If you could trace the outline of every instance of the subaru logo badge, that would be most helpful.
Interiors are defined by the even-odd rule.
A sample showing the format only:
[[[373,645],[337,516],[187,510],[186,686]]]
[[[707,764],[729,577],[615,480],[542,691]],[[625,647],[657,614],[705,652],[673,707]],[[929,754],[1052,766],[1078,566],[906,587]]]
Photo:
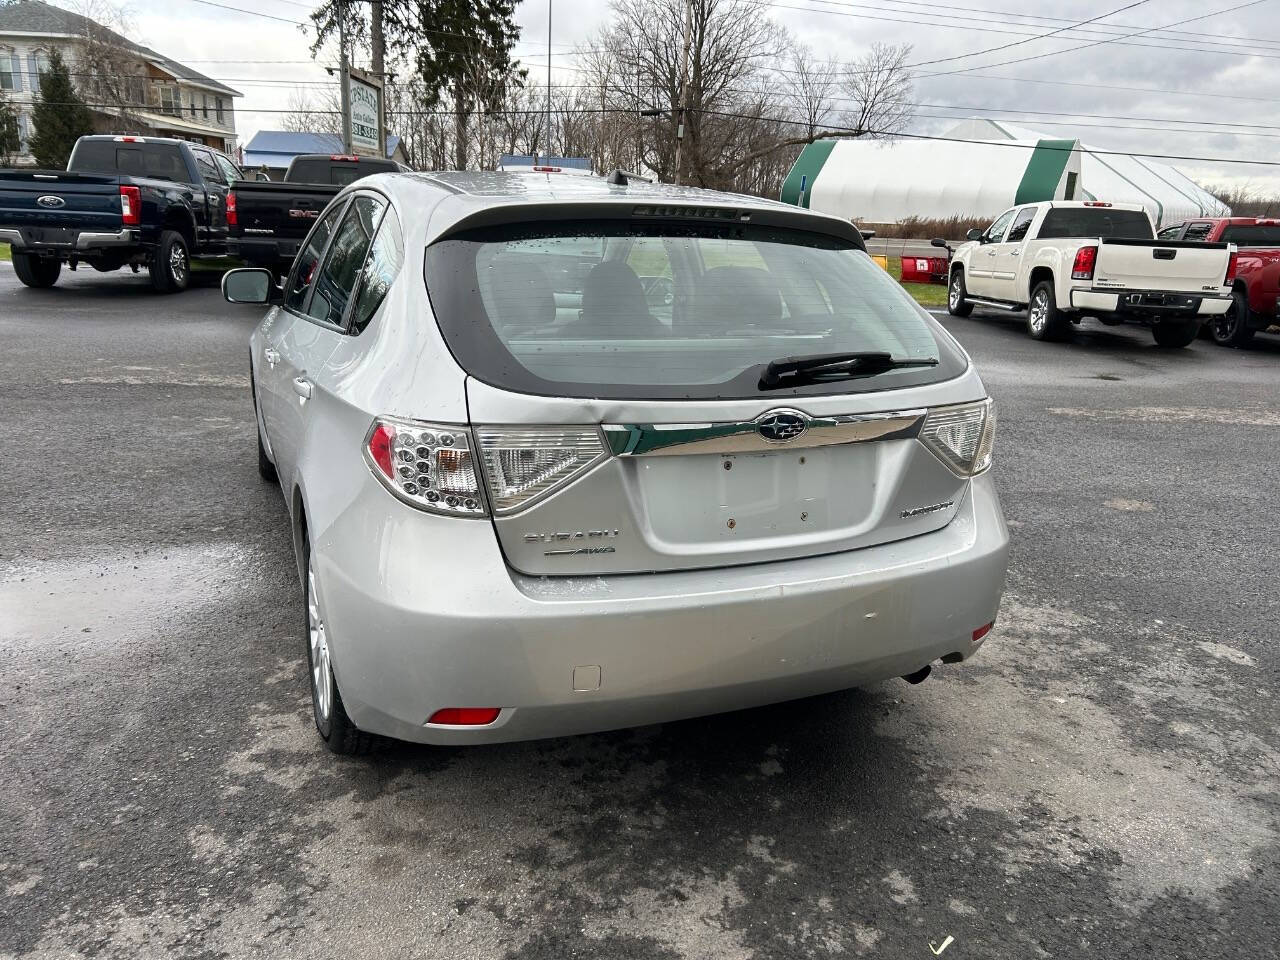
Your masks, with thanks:
[[[756,420],[756,427],[759,434],[767,441],[775,443],[783,443],[791,441],[801,436],[807,430],[809,421],[807,416],[799,411],[790,409],[768,411]]]
[[[36,201],[41,207],[50,208],[59,208],[65,206],[65,200],[58,196],[47,195],[38,197]]]

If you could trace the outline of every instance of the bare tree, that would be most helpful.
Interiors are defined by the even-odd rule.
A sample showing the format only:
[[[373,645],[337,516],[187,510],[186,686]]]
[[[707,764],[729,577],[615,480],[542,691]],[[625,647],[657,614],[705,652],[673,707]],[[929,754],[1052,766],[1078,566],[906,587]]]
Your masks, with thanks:
[[[134,31],[127,9],[105,0],[77,0],[72,9],[80,16],[80,33],[71,71],[76,81],[75,85],[88,102],[105,108],[120,119],[114,128],[121,132],[141,129],[144,125],[138,113],[148,106],[147,70],[142,51],[126,36]]]
[[[912,118],[911,98],[911,78],[906,66],[911,49],[910,45],[889,45],[874,43],[867,53],[847,66],[844,87],[851,104],[842,117],[844,125],[859,135],[882,137],[901,132]]]
[[[791,51],[789,75],[785,85],[787,101],[797,119],[803,122],[806,134],[811,137],[829,124],[835,108],[834,99],[839,90],[840,80],[840,70],[832,62],[815,59],[811,48],[797,43]]]
[[[295,87],[290,94],[288,102],[288,112],[280,115],[280,125],[283,130],[297,132],[342,133],[340,95],[338,91],[325,88],[324,92],[317,95],[301,87]]]

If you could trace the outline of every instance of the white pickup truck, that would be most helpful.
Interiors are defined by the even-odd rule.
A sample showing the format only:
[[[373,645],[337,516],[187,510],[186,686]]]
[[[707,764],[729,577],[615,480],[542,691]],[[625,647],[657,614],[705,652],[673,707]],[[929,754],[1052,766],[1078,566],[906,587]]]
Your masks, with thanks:
[[[1083,318],[1094,318],[1110,326],[1133,320],[1150,325],[1157,344],[1167,347],[1185,347],[1196,337],[1204,321],[1229,311],[1236,260],[1236,245],[1157,241],[1148,215],[1140,205],[1071,201],[1051,201],[1022,205],[1006,211],[985,230],[971,229],[966,242],[954,250],[949,270],[948,310],[952,315],[967,316],[976,305],[1013,311],[1027,309],[1027,332],[1037,340],[1063,339]],[[933,245],[951,249],[943,240],[933,240]]]

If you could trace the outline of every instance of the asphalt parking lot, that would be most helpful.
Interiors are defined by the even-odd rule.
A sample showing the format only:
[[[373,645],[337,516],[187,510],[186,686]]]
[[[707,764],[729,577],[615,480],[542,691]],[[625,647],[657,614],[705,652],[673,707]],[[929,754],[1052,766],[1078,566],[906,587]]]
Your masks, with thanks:
[[[924,957],[950,937],[946,958],[1122,957],[1272,958],[1280,941],[1280,612],[1275,497],[1280,416],[1280,338],[1235,353],[1201,340],[1185,351],[1158,351],[1144,329],[1091,327],[1068,345],[1032,343],[1013,317],[944,321],[973,354],[1000,411],[997,476],[1015,539],[1002,618],[980,656],[912,688],[898,680],[855,692],[724,716],[568,740],[457,750],[391,745],[368,759],[336,761],[314,735],[304,668],[303,609],[280,493],[256,477],[245,343],[258,313],[223,304],[213,283],[172,298],[150,294],[145,277],[74,273],[50,291],[27,291],[0,263],[0,503],[0,956],[633,958]]]

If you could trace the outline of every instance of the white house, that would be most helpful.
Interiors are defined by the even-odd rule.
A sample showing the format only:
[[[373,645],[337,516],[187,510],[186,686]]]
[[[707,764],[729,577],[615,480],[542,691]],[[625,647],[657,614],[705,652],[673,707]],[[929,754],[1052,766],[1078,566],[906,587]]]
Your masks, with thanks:
[[[0,6],[0,90],[17,111],[22,144],[16,163],[33,164],[26,145],[32,132],[32,100],[39,87],[39,76],[47,67],[50,49],[58,48],[68,65],[78,88],[84,87],[88,78],[77,75],[77,63],[90,37],[98,44],[109,44],[120,51],[119,61],[128,73],[129,102],[125,110],[100,103],[90,103],[98,133],[129,133],[180,138],[204,144],[229,153],[235,150],[235,99],[243,94],[137,43],[81,15],[35,0],[20,0]]]

